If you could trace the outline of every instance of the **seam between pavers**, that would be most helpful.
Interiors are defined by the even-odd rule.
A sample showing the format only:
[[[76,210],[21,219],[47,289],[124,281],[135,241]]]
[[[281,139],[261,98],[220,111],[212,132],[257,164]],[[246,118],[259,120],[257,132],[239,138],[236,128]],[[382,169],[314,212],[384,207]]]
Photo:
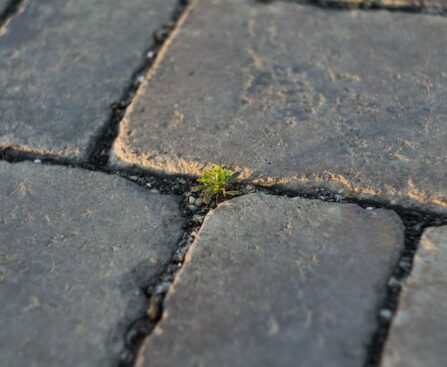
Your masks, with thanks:
[[[8,24],[12,18],[22,12],[28,4],[30,0],[10,0],[9,4],[8,4],[4,10],[0,15],[0,37],[7,32],[7,28]]]
[[[139,94],[140,87],[157,67],[160,62],[167,47],[187,17],[196,0],[178,0],[178,4],[174,10],[170,20],[162,25],[154,34],[153,44],[145,51],[142,63],[139,67],[133,74],[130,85],[125,89],[123,94],[119,101],[113,104],[111,114],[109,120],[99,134],[92,139],[88,152],[88,163],[103,167],[107,165],[109,158],[112,146],[118,135],[120,127],[134,98]]]
[[[433,7],[429,7],[423,4],[419,6],[414,4],[399,5],[393,6],[386,4],[379,0],[364,1],[360,0],[350,2],[346,1],[328,0],[266,0],[256,0],[262,3],[272,3],[275,1],[282,2],[295,3],[299,5],[311,6],[334,11],[358,10],[363,11],[381,11],[397,12],[429,15],[447,17],[447,6]]]

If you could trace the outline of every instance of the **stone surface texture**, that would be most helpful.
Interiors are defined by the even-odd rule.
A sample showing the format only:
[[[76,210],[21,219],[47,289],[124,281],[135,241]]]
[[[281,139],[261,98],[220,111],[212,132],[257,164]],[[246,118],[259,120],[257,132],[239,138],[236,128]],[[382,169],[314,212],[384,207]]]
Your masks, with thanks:
[[[420,242],[414,261],[414,265],[411,274],[404,285],[400,299],[398,310],[393,322],[386,346],[382,367],[436,367],[447,366],[447,352],[445,348],[447,340],[447,226],[436,228],[430,228],[425,231]]]
[[[361,366],[366,358],[366,348],[377,325],[378,308],[384,296],[386,284],[403,246],[403,227],[396,213],[384,210],[367,211],[353,204],[346,205],[258,194],[251,194],[223,203],[207,216],[195,242],[190,249],[185,264],[168,294],[163,319],[141,349],[136,365],[156,367],[166,366],[219,366],[224,367],[271,366],[282,367]]]
[[[182,220],[179,216],[177,198],[167,195],[153,194],[123,178],[81,170],[28,163],[11,164],[0,161],[0,365],[17,367],[110,366],[115,364],[122,349],[125,332],[133,320],[144,314],[147,302],[141,288],[162,271],[170,259],[182,231]]]
[[[443,17],[382,11],[334,11],[288,2],[275,2],[269,5],[242,0],[197,0],[188,18],[160,58],[120,127],[120,134],[114,146],[114,165],[137,165],[160,172],[199,174],[211,164],[226,164],[241,170],[241,176],[265,185],[276,184],[292,189],[307,190],[322,187],[366,198],[375,198],[447,212],[447,128],[447,46],[447,20]]]
[[[132,83],[132,74],[142,64],[145,50],[152,45],[152,32],[170,18],[178,0],[97,0],[78,0],[56,1],[43,0],[39,1],[28,1],[22,12],[11,19],[0,39],[0,111],[0,148],[14,147],[19,150],[46,155],[85,159],[95,138],[104,127],[110,116],[112,103],[119,100],[127,87]]]

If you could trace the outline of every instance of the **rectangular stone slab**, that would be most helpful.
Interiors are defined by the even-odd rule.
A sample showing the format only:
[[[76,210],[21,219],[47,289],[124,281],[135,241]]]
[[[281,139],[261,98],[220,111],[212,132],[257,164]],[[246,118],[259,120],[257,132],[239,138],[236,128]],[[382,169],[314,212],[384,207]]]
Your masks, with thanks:
[[[447,18],[394,12],[334,11],[288,2],[275,2],[269,5],[243,0],[197,0],[188,18],[166,49],[120,126],[120,134],[114,146],[115,165],[136,165],[164,173],[201,174],[204,168],[216,163],[232,166],[243,172],[240,176],[265,185],[277,184],[290,189],[305,191],[320,187],[369,198],[447,212],[447,80]]]
[[[182,232],[183,221],[179,214],[177,197],[154,194],[120,177],[70,168],[45,166],[29,163],[11,164],[0,161],[0,366],[21,367],[40,366],[44,367],[81,366],[107,367],[116,365],[123,349],[126,330],[135,319],[145,314],[147,301],[142,289],[161,272],[170,261]]]
[[[152,33],[165,22],[169,20],[178,0],[97,0],[76,0],[58,1],[29,1],[23,11],[12,18],[0,39],[0,111],[0,150],[12,146],[19,150],[53,156],[69,157],[79,160],[87,158],[91,145],[110,117],[112,103],[119,100],[127,87],[132,83],[133,74],[143,61],[145,50],[152,45]]]
[[[446,350],[447,338],[447,226],[436,228],[430,228],[425,231],[421,239],[414,261],[412,272],[404,284],[397,313],[393,321],[385,349],[382,367],[439,367],[447,365],[447,354]]]
[[[322,367],[359,367],[365,362],[367,346],[377,326],[378,309],[386,290],[386,285],[403,245],[403,226],[398,216],[393,212],[382,210],[367,211],[355,205],[345,205],[259,194],[251,194],[222,204],[208,215],[187,256],[185,264],[168,294],[162,320],[144,344],[137,360],[137,367],[200,366]]]

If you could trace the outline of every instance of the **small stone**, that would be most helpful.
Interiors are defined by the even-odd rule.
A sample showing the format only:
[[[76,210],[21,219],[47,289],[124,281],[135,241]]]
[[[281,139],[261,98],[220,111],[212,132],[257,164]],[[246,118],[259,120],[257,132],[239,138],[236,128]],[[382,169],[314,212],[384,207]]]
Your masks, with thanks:
[[[160,294],[166,293],[170,286],[170,282],[163,282],[159,284],[158,284],[155,289],[155,293]]]
[[[369,207],[371,206],[367,207],[366,208],[367,211],[371,211],[374,210],[374,207]]]
[[[36,159],[35,158],[34,163],[38,164],[42,163],[40,159]]]
[[[151,189],[150,192],[154,194],[158,194],[161,192],[159,190],[154,188],[155,189]]]
[[[396,288],[401,286],[401,282],[396,278],[395,277],[391,277],[388,283],[388,286],[392,288]]]
[[[197,210],[197,207],[194,205],[188,205],[188,209],[193,212]]]
[[[399,263],[399,265],[402,269],[407,270],[411,269],[411,263],[409,261],[405,260],[401,260]]]
[[[202,205],[203,203],[203,199],[201,198],[197,198],[195,201],[195,205],[198,207]]]
[[[177,181],[181,184],[183,185],[187,183],[187,181],[185,179],[181,178],[180,177]]]
[[[197,214],[193,216],[192,220],[196,222],[201,222],[203,220],[204,216],[200,215],[197,215]]]
[[[194,204],[195,202],[195,198],[192,196],[190,196],[188,200],[188,201],[190,204]]]
[[[138,180],[138,176],[131,176],[128,178],[134,181],[137,181]]]
[[[391,310],[387,309],[382,309],[380,312],[380,317],[385,320],[390,320],[392,316],[392,314],[393,314]]]

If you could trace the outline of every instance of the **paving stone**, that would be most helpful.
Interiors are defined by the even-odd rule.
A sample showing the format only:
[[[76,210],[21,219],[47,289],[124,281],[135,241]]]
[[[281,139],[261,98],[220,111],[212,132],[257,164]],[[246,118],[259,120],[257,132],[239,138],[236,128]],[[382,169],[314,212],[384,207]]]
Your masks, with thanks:
[[[14,16],[6,29],[6,33],[0,37],[0,89],[2,93],[0,100],[0,149],[12,146],[24,151],[29,151],[46,155],[85,159],[90,151],[91,145],[110,117],[112,103],[119,100],[131,81],[132,75],[143,61],[145,51],[152,43],[152,32],[169,19],[178,2],[174,0],[102,0],[96,1],[84,0],[48,1],[29,1],[21,14]]]
[[[235,366],[316,366],[361,366],[366,358],[366,347],[375,329],[379,304],[383,299],[387,282],[403,245],[402,223],[395,213],[383,210],[366,211],[355,205],[346,205],[258,194],[249,195],[226,202],[208,215],[188,255],[184,266],[168,294],[162,321],[146,341],[137,360],[137,367],[186,366]]]
[[[394,12],[335,11],[285,2],[276,2],[269,5],[241,0],[218,1],[198,0],[186,21],[148,79],[120,127],[120,135],[114,146],[114,165],[135,165],[167,173],[199,174],[210,164],[225,164],[241,169],[242,176],[264,185],[275,184],[295,190],[309,190],[315,187],[337,190],[364,198],[375,198],[447,212],[447,130],[446,126],[447,106],[447,49],[446,44],[447,20],[442,17]]]
[[[425,231],[420,242],[411,274],[405,282],[400,298],[398,310],[393,322],[385,349],[382,367],[439,367],[447,365],[447,354],[445,347],[447,340],[447,226],[436,228],[430,228]]]
[[[181,235],[182,220],[179,216],[177,199],[169,195],[152,194],[140,187],[122,178],[81,170],[25,163],[15,164],[0,162],[0,356],[0,365],[20,367],[85,366],[114,366],[122,349],[125,332],[133,320],[144,314],[147,302],[141,288],[162,271],[168,262]]]

